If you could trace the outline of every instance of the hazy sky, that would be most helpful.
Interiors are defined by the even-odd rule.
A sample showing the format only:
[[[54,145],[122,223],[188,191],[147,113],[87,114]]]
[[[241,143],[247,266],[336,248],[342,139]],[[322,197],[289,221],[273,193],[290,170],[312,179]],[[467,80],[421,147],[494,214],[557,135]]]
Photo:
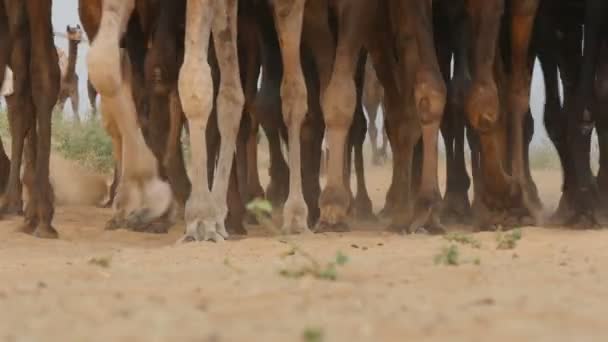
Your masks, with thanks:
[[[540,74],[540,69],[536,64],[532,85],[531,103],[533,113],[535,120],[535,131],[534,144],[542,143],[546,143],[548,139],[542,121],[542,114],[544,103],[544,87],[542,83],[542,77]],[[78,0],[55,0],[53,7],[53,22],[55,31],[59,31],[64,32],[66,25],[75,25],[80,23],[77,10]],[[80,79],[80,111],[84,113],[88,112],[90,108],[86,88],[87,72],[85,57],[89,46],[85,43],[80,43],[79,56],[76,69]],[[66,39],[60,38],[55,38],[56,45],[66,50],[68,45]],[[67,104],[65,110],[71,114],[71,106]]]

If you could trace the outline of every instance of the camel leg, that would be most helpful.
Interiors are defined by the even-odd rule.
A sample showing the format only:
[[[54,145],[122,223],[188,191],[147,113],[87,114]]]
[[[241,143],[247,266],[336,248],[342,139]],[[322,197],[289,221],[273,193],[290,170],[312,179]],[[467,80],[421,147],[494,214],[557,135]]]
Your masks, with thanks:
[[[6,97],[8,110],[9,124],[11,136],[11,160],[7,187],[4,199],[2,205],[2,212],[8,214],[22,214],[23,210],[21,172],[22,159],[26,134],[32,124],[34,116],[34,109],[29,98],[29,86],[21,82],[21,75],[17,75],[15,86],[15,91],[12,96]]]
[[[25,4],[30,18],[29,23],[31,38],[31,56],[30,67],[32,99],[35,107],[36,117],[36,123],[33,135],[37,135],[36,148],[36,164],[35,179],[38,223],[33,233],[36,237],[45,238],[55,238],[59,235],[52,225],[54,210],[54,199],[49,177],[49,172],[51,140],[51,120],[53,108],[57,101],[60,83],[60,73],[57,53],[54,47],[51,18],[52,7],[50,1],[41,0],[37,1],[29,1]]]
[[[247,172],[247,178],[248,200],[264,197],[264,191],[261,185],[258,170],[258,143],[257,138],[259,130],[259,126],[252,116],[251,118],[251,128],[248,135],[246,144]]]
[[[403,146],[399,144],[407,143],[408,136],[403,134],[407,130],[402,125],[402,121],[408,121],[410,116],[408,110],[404,111],[404,102],[399,90],[400,86],[395,71],[399,69],[397,62],[389,51],[393,48],[392,38],[388,33],[390,29],[388,22],[379,19],[390,13],[386,3],[378,9],[379,13],[376,20],[374,33],[376,33],[369,41],[368,47],[370,58],[373,62],[374,69],[379,80],[383,87],[385,95],[385,100],[382,105],[384,117],[383,132],[388,139],[394,151],[398,151],[393,160],[391,182],[387,191],[385,205],[379,215],[383,217],[391,217],[396,212],[398,197],[406,193],[410,185],[403,182],[403,177],[408,178],[410,169],[406,167],[407,162],[411,156],[413,146]]]
[[[511,191],[521,192],[521,204],[516,204],[516,207],[522,206],[537,223],[540,218],[540,208],[536,205],[533,194],[528,191],[524,152],[524,122],[529,105],[531,82],[531,73],[528,53],[537,10],[540,0],[514,0],[512,4],[511,33],[511,76],[509,94],[511,138],[512,147],[511,172],[516,189]]]
[[[33,234],[39,222],[37,212],[38,197],[36,191],[36,153],[36,142],[37,138],[34,129],[29,129],[25,140],[24,149],[24,161],[23,186],[27,199],[24,212],[24,223],[20,226],[19,231],[28,234]]]
[[[96,100],[97,96],[97,92],[90,80],[87,80],[87,89],[88,97],[91,108],[91,110],[94,117],[97,113],[97,102]]]
[[[266,190],[266,197],[273,205],[273,207],[282,207],[284,204],[289,194],[289,168],[285,160],[281,151],[281,140],[279,130],[278,128],[273,126],[263,126],[268,142],[270,161],[269,173],[270,181]]]
[[[410,231],[415,231],[422,226],[434,233],[442,233],[445,229],[440,225],[436,216],[441,200],[441,196],[439,192],[437,172],[438,164],[437,142],[439,129],[441,122],[445,105],[446,93],[445,84],[440,72],[433,42],[432,15],[432,6],[430,1],[416,1],[411,3],[419,6],[414,17],[419,60],[414,93],[418,115],[422,127],[423,153],[421,181],[415,206]]]
[[[350,203],[349,191],[345,188],[344,173],[344,167],[348,133],[353,119],[356,103],[357,92],[354,80],[361,49],[364,41],[363,33],[368,32],[371,22],[369,18],[369,6],[376,6],[370,3],[366,5],[359,1],[345,1],[339,3],[337,12],[340,13],[338,33],[338,44],[331,78],[327,87],[322,93],[322,106],[325,123],[329,154],[327,183],[321,195],[320,202],[321,215],[319,229],[320,231],[344,230],[345,220]]]
[[[372,203],[369,196],[365,179],[365,174],[363,152],[363,145],[366,134],[366,127],[365,118],[361,110],[357,110],[354,120],[359,121],[358,126],[358,132],[354,132],[354,160],[357,188],[357,192],[354,201],[354,216],[360,219],[367,220],[375,218],[372,207]]]
[[[230,176],[227,195],[227,199],[228,213],[225,219],[225,225],[227,230],[230,234],[241,235],[247,235],[247,232],[243,225],[243,222],[246,212],[245,204],[240,193],[237,172],[236,160],[234,160],[230,173]]]
[[[498,220],[502,220],[501,213],[494,213],[504,209],[512,197],[510,177],[504,172],[500,139],[499,104],[498,90],[494,76],[494,67],[496,60],[496,50],[500,26],[500,19],[504,10],[504,2],[500,0],[471,0],[466,3],[471,22],[473,41],[471,58],[474,62],[471,71],[472,81],[465,99],[465,108],[470,127],[476,131],[479,145],[480,162],[479,173],[480,179],[475,179],[475,186],[482,192],[475,196],[476,217],[478,221],[478,226],[484,229],[499,223]]]
[[[177,209],[178,216],[183,217],[184,208],[191,191],[191,185],[186,170],[181,142],[182,129],[184,124],[184,116],[179,96],[176,89],[169,94],[170,124],[170,128],[167,140],[167,145],[165,150],[163,163],[166,171],[167,177],[171,185],[175,195],[177,204]]]
[[[12,34],[14,38],[12,42],[12,50],[9,54],[14,75],[14,91],[12,95],[6,97],[8,112],[9,125],[11,136],[11,161],[8,181],[8,185],[2,205],[2,212],[8,214],[22,214],[23,210],[21,172],[24,144],[27,132],[33,124],[34,116],[34,109],[31,100],[31,83],[29,79],[29,66],[28,62],[30,54],[29,47],[29,37],[15,30],[23,30],[25,17],[23,11],[18,11],[21,15],[12,17],[10,23]]]
[[[215,15],[212,28],[214,45],[221,76],[217,100],[217,112],[218,124],[221,140],[217,169],[212,189],[212,197],[218,201],[218,218],[223,226],[229,207],[235,207],[227,204],[227,195],[236,147],[236,141],[243,111],[244,99],[238,61],[237,46],[237,0],[232,0],[215,2]],[[240,196],[234,196],[233,200],[241,202],[242,200]],[[243,215],[234,213],[242,222]],[[238,191],[238,182],[235,183],[236,191]]]
[[[80,125],[81,121],[79,110],[79,92],[77,88],[71,95],[70,98],[73,113],[75,122]]]
[[[116,122],[114,119],[117,114],[111,112],[113,109],[111,104],[104,104],[104,96],[101,100],[102,116],[102,125],[112,140],[113,154],[115,162],[112,182],[110,188],[108,201],[102,207],[108,208],[112,206],[116,196],[117,188],[120,182],[120,176],[122,152],[122,139]],[[112,230],[120,227],[114,226],[114,224],[119,222],[110,221],[113,223],[105,227]]]
[[[244,100],[240,81],[236,48],[236,1],[220,2],[211,2],[207,0],[189,0],[187,6],[185,58],[184,63],[180,71],[179,86],[183,109],[189,122],[193,164],[192,192],[186,206],[186,232],[181,241],[203,240],[222,241],[228,237],[224,222],[227,212],[226,198],[235,148],[236,137]],[[219,132],[222,138],[218,165],[213,186],[213,194],[209,191],[207,180],[207,152],[204,146],[207,123],[212,106],[212,81],[210,68],[207,60],[209,39],[212,23],[214,44],[220,70],[222,75],[217,102]]]
[[[0,138],[0,193],[4,193],[7,187],[10,170],[10,160],[7,155],[3,144]]]
[[[381,86],[378,81],[373,65],[372,59],[368,58],[365,66],[364,87],[362,98],[362,102],[366,112],[368,121],[367,124],[368,125],[367,129],[369,136],[372,149],[372,161],[374,165],[380,165],[382,161],[378,144],[378,129],[376,123],[381,100]]]
[[[172,201],[172,196],[169,185],[159,179],[157,160],[147,145],[138,124],[138,119],[132,91],[132,79],[133,71],[128,57],[119,48],[120,34],[125,31],[129,17],[134,7],[134,0],[106,0],[103,4],[103,14],[100,29],[92,45],[88,55],[89,74],[92,83],[99,91],[105,105],[115,121],[122,138],[122,149],[120,182],[114,204],[115,214],[112,220],[127,228],[139,231],[161,232],[167,231],[170,225],[164,216],[169,211]]]
[[[0,89],[2,86],[2,84],[5,78],[5,70],[11,56],[12,47],[11,46],[11,40],[9,26],[9,22],[7,14],[7,9],[5,5],[4,1],[0,1]]]
[[[354,150],[354,163],[357,187],[357,191],[352,208],[355,217],[359,219],[368,220],[374,218],[371,200],[370,200],[365,179],[365,172],[363,154],[363,146],[367,132],[367,125],[362,103],[363,94],[363,90],[366,74],[365,75],[366,55],[362,56],[355,80],[357,88],[357,102],[355,110],[353,122],[351,128],[351,140]]]
[[[303,16],[305,0],[285,0],[275,2],[273,9],[276,29],[278,34],[283,64],[283,77],[281,87],[282,113],[284,121],[288,131],[289,167],[289,194],[283,210],[283,232],[288,233],[308,232],[307,222],[308,210],[303,195],[301,171],[301,157],[300,136],[302,124],[308,110],[306,85],[302,69],[300,49]]]

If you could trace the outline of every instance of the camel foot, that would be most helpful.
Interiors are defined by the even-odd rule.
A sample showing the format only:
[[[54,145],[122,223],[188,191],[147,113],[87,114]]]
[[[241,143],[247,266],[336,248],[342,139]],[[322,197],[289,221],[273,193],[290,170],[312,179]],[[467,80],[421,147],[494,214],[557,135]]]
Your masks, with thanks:
[[[166,234],[169,230],[173,223],[168,219],[168,215],[164,215],[158,218],[150,218],[148,214],[145,210],[133,213],[128,216],[124,222],[124,227],[129,230],[136,232],[148,233],[157,234]]]
[[[289,191],[288,180],[277,180],[271,179],[270,183],[266,190],[266,199],[270,201],[273,207],[282,207],[285,203],[288,197]]]
[[[245,229],[243,224],[243,220],[235,215],[234,215],[229,212],[225,220],[225,226],[229,235],[239,235],[244,236],[248,234],[247,230]],[[252,214],[248,214],[248,216],[250,215]],[[257,224],[257,219],[256,222]]]
[[[224,224],[214,220],[206,220],[196,219],[189,222],[186,227],[186,232],[183,237],[178,240],[178,243],[209,241],[214,242],[224,242],[229,236],[229,235],[225,228]]]
[[[575,212],[569,217],[567,217],[565,221],[565,225],[572,228],[580,230],[587,230],[598,229],[600,228],[600,224],[595,212],[592,210],[580,210]]]
[[[400,234],[417,234],[440,235],[444,235],[447,231],[445,227],[441,222],[438,216],[434,213],[432,209],[430,208],[423,210],[418,210],[418,213],[413,216],[410,219],[406,220],[399,218],[393,221],[388,227],[388,231]]]
[[[319,199],[320,209],[320,216],[319,225],[324,226],[339,226],[345,222],[348,212],[351,197],[350,193],[343,188],[327,187],[323,191]]]
[[[447,224],[465,224],[469,223],[472,217],[472,213],[470,204],[468,198],[466,194],[451,193],[447,193],[444,200],[442,204],[441,213],[441,221]]]
[[[39,224],[35,230],[33,231],[32,235],[38,238],[47,239],[56,239],[60,236],[56,230],[52,225],[48,224]]]
[[[370,201],[369,197],[363,196],[365,197],[357,197],[354,202],[353,211],[353,217],[358,220],[367,221],[377,221],[377,219],[373,212],[371,200]]]
[[[258,225],[259,223],[255,215],[251,213],[247,213],[245,216],[245,221],[247,224],[254,225]]]
[[[349,232],[351,231],[349,226],[347,223],[343,222],[336,223],[332,224],[322,221],[320,221],[315,228],[315,233],[342,233]]]
[[[394,205],[387,203],[380,211],[377,216],[378,218],[383,219],[392,218],[390,217],[394,216],[396,209],[395,211]]]
[[[307,208],[306,204],[303,199],[297,200],[292,200],[291,198],[287,200],[283,209],[283,219],[282,232],[285,234],[300,234],[302,233],[307,234],[312,233],[308,227],[308,215]]]
[[[542,206],[539,201],[535,200],[535,195],[527,188],[510,179],[508,191],[504,190],[498,191],[486,191],[481,196],[481,200],[474,203],[475,218],[481,230],[486,230],[485,226],[493,227],[494,226],[513,227],[525,225],[537,225],[542,223]]]

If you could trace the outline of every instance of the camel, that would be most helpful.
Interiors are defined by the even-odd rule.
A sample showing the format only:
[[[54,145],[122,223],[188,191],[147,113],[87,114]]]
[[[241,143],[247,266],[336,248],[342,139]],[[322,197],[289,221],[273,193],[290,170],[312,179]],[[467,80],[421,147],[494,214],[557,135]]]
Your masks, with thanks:
[[[61,49],[57,48],[59,57],[59,62],[61,73],[61,82],[57,108],[59,111],[63,111],[66,100],[69,98],[71,102],[73,114],[76,123],[80,123],[79,104],[78,76],[76,72],[76,64],[78,53],[78,46],[82,39],[82,31],[79,24],[75,27],[70,27],[69,24],[66,28],[66,36],[69,42],[69,49],[67,57]]]
[[[58,234],[52,223],[54,213],[53,196],[49,178],[49,168],[52,109],[56,102],[59,90],[60,74],[57,53],[54,47],[52,25],[51,21],[52,1],[33,1],[25,2],[14,0],[5,0],[0,7],[0,36],[7,39],[1,39],[3,44],[0,55],[0,79],[4,79],[5,66],[10,65],[15,77],[13,94],[7,98],[12,141],[12,156],[7,193],[2,208],[4,212],[21,212],[21,193],[20,172],[23,150],[25,144],[25,170],[23,180],[29,200],[25,209],[25,224],[21,227],[21,231],[42,238],[57,238]],[[5,18],[11,18],[10,23]]]
[[[173,196],[169,185],[160,178],[158,161],[144,140],[144,135],[140,127],[138,114],[146,111],[140,109],[144,102],[142,93],[138,94],[138,75],[137,68],[143,68],[143,62],[136,60],[142,56],[137,54],[138,43],[143,44],[140,38],[125,36],[127,51],[120,48],[122,33],[126,31],[136,4],[134,0],[126,1],[106,0],[102,1],[80,1],[79,6],[80,17],[92,43],[87,59],[90,80],[94,87],[99,91],[106,129],[113,135],[115,154],[119,160],[119,179],[114,204],[114,216],[110,222],[108,228],[124,226],[137,231],[164,232],[169,228],[168,216],[172,208]],[[91,28],[87,29],[85,22],[90,23]],[[136,29],[134,35],[140,34]]]

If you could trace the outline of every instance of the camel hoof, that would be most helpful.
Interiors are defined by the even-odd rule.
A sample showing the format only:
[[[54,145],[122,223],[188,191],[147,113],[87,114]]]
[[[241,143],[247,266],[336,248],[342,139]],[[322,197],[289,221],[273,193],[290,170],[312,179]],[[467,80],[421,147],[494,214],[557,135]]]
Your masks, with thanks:
[[[233,219],[231,215],[229,212],[228,216],[225,221],[225,225],[229,235],[237,235],[244,236],[248,234],[247,230],[244,227],[242,220],[234,218]]]
[[[47,239],[56,239],[60,236],[59,235],[55,228],[50,225],[44,225],[40,224],[34,231],[32,235],[38,238]]]
[[[386,231],[393,233],[395,233],[401,235],[406,235],[410,233],[408,225],[404,225],[399,223],[392,223],[387,226]]]
[[[310,233],[308,226],[308,212],[307,207],[303,200],[297,200],[291,201],[288,199],[283,210],[283,219],[282,232],[287,235],[292,234],[306,234]]]
[[[351,231],[349,226],[346,222],[329,223],[325,221],[320,221],[317,225],[315,229],[315,233],[342,233],[349,232]]]
[[[172,224],[168,217],[171,215],[170,211],[157,218],[152,217],[150,209],[145,208],[133,212],[128,215],[124,223],[125,228],[132,231],[137,232],[157,234],[167,234]]]
[[[219,223],[212,220],[203,221],[200,219],[195,219],[186,224],[186,232],[184,236],[177,241],[180,243],[194,241],[224,242],[229,236],[228,232],[227,232],[223,223]]]

